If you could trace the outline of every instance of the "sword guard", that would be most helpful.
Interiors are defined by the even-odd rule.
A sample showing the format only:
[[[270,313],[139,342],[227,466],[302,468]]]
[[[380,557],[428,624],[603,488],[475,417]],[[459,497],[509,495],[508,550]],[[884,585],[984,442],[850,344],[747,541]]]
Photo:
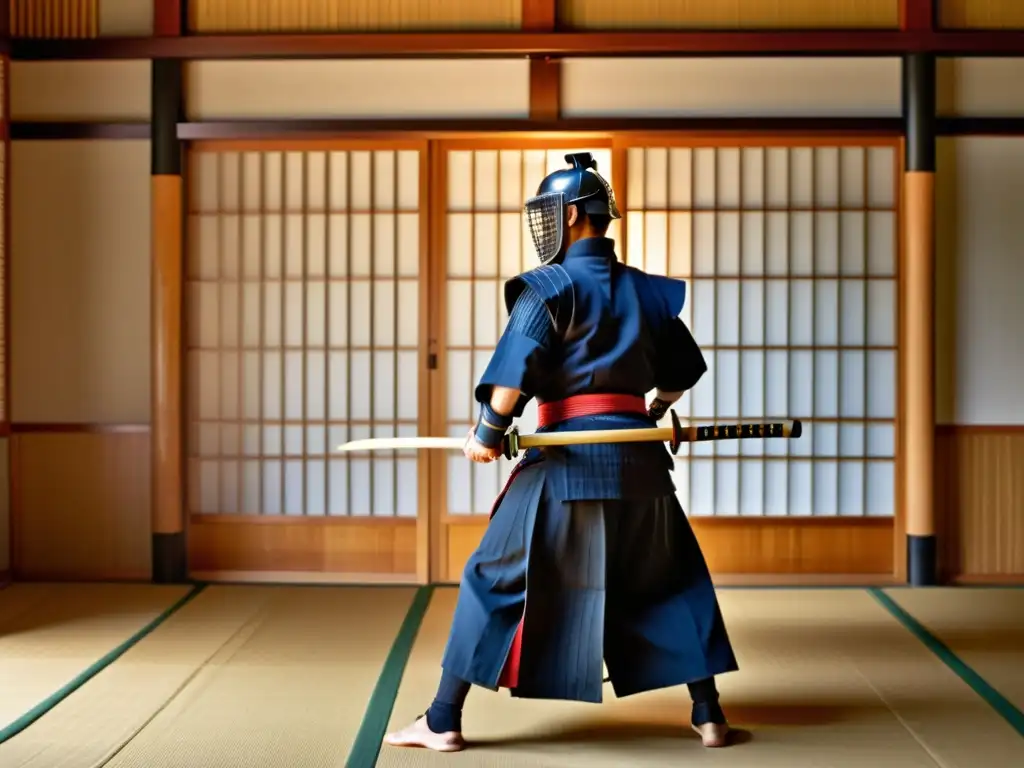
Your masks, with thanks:
[[[504,457],[509,460],[516,458],[519,452],[519,434],[518,427],[514,427],[504,436],[502,449]]]
[[[677,455],[679,448],[683,441],[683,428],[674,408],[670,412],[672,427],[672,436],[668,447],[673,455]]]

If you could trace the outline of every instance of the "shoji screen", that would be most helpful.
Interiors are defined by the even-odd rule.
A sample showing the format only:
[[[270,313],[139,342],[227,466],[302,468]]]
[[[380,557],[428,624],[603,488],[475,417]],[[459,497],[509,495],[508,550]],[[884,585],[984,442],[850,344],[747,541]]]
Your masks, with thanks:
[[[417,501],[416,456],[412,455],[337,455],[333,449],[349,438],[418,433],[419,253],[419,153],[413,150],[199,152],[193,161],[187,293],[188,325],[190,508],[193,513],[304,516],[416,516]]]
[[[687,279],[689,288],[684,317],[706,355],[710,371],[676,408],[691,424],[802,418],[806,426],[802,439],[703,443],[681,451],[675,477],[683,507],[693,516],[893,516],[895,507],[896,358],[898,313],[895,147],[816,144],[812,146],[650,146],[629,148],[626,187],[628,262],[647,270]]]

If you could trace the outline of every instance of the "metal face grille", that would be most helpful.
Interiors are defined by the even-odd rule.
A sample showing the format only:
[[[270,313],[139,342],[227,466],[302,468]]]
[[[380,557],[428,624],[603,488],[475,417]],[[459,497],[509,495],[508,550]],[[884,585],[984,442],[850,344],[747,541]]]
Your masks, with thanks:
[[[418,378],[420,247],[419,150],[349,151],[331,150],[247,151],[194,150],[191,157],[186,316],[187,331],[189,508],[192,513],[257,515],[414,517],[418,510],[416,454],[337,454],[334,448],[350,438],[418,434]]]
[[[535,250],[541,263],[548,263],[557,256],[561,246],[563,234],[564,196],[560,191],[531,198],[526,204],[524,213]]]
[[[449,150],[445,159],[448,179],[446,224],[445,291],[445,347],[447,363],[445,373],[445,421],[449,435],[464,436],[477,421],[478,407],[473,399],[473,389],[482,374],[508,319],[503,300],[503,284],[507,279],[539,265],[523,209],[525,200],[533,196],[545,175],[566,167],[565,153],[590,150],[611,185],[611,149]],[[447,456],[446,479],[446,511],[453,515],[487,514],[513,465],[504,460],[490,465],[472,464],[459,453]],[[522,432],[533,432],[536,427],[536,405],[532,400],[518,424]],[[619,221],[613,221],[608,237],[618,238]]]
[[[754,421],[794,417],[804,419],[804,437],[794,441],[741,441],[695,444],[688,456],[684,445],[675,474],[681,500],[688,514],[726,516],[893,516],[895,503],[895,473],[898,294],[896,154],[893,146],[819,146],[799,147],[636,148],[628,150],[627,220],[628,264],[688,280],[688,299],[683,315],[707,357],[710,371],[676,408],[691,423]]]

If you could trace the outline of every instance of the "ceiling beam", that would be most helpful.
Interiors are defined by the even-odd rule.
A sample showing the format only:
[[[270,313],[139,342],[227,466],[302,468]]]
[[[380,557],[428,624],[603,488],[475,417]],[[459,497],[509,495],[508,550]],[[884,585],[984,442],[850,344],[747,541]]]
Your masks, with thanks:
[[[19,60],[177,58],[181,59],[314,58],[433,58],[647,56],[667,57],[762,56],[895,56],[911,53],[966,56],[1024,56],[1024,30],[935,31],[931,30],[804,31],[563,32],[501,32],[330,34],[201,35],[177,37],[105,38],[82,40],[10,40],[12,57]]]

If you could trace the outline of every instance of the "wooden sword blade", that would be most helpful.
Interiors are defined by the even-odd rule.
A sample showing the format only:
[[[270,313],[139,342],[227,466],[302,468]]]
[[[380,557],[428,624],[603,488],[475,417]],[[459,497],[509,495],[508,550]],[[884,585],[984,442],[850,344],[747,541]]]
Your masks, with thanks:
[[[465,437],[390,437],[386,438],[370,438],[350,441],[339,446],[337,450],[341,452],[395,450],[425,449],[444,450],[461,450],[465,442]]]

